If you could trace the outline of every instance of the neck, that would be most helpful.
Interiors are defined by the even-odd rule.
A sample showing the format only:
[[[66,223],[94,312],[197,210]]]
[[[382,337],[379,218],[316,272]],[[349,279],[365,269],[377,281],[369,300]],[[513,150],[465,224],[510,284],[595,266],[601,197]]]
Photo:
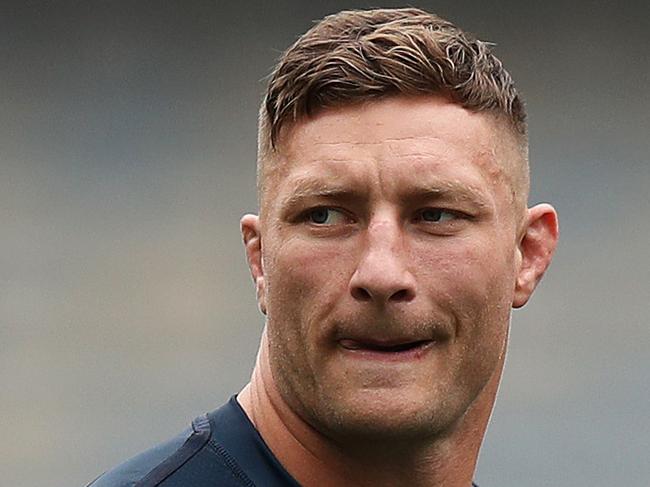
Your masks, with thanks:
[[[442,438],[432,438],[418,442],[391,439],[389,445],[374,441],[370,444],[362,441],[337,441],[320,433],[295,413],[282,398],[273,380],[268,354],[268,342],[264,333],[251,381],[236,397],[249,418],[276,457],[289,473],[303,486],[338,485],[362,486],[381,485],[406,485],[434,487],[470,487],[479,451],[495,398],[502,368],[503,360],[492,378],[474,403],[449,434]]]

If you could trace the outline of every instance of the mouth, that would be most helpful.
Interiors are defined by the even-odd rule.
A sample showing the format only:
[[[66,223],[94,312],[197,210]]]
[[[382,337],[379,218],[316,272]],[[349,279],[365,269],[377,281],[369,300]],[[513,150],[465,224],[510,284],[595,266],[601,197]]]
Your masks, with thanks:
[[[368,350],[380,352],[385,352],[389,353],[394,352],[401,352],[411,350],[432,342],[432,340],[422,340],[406,342],[394,342],[362,341],[350,339],[344,339],[339,342],[342,347],[348,350]]]
[[[382,341],[363,339],[341,339],[338,343],[343,350],[361,358],[384,360],[406,360],[419,358],[436,343],[434,340],[406,340]]]

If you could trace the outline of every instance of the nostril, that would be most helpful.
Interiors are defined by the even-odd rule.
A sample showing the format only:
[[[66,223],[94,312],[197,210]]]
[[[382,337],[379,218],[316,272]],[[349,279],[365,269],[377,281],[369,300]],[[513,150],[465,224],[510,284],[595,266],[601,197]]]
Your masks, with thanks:
[[[371,301],[374,299],[379,299],[379,296],[374,296],[370,291],[363,287],[354,287],[351,289],[351,293],[354,298],[359,301]],[[410,301],[413,297],[413,293],[408,289],[400,289],[389,296],[388,301],[397,302],[401,302]]]
[[[372,298],[371,294],[365,289],[361,287],[354,287],[351,291],[352,296],[356,299],[360,301],[370,301]]]
[[[408,301],[412,299],[412,294],[409,290],[405,289],[401,289],[393,294],[390,298],[391,301],[397,301],[399,302],[404,301]]]

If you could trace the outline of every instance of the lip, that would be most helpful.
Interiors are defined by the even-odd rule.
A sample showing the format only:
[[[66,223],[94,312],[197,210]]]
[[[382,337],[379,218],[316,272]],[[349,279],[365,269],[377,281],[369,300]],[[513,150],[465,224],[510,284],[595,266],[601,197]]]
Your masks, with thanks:
[[[360,359],[387,362],[398,362],[411,361],[420,359],[432,349],[437,342],[434,340],[389,340],[359,339],[352,339],[345,338],[338,341],[338,345],[346,355]]]

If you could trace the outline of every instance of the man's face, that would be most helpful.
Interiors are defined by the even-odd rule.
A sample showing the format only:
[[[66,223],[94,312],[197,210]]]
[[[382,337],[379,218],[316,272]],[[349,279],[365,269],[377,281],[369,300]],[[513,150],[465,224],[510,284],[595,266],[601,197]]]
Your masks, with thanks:
[[[284,136],[274,169],[268,172],[260,227],[263,275],[259,299],[267,314],[270,365],[275,383],[288,406],[318,430],[333,435],[433,434],[443,432],[461,418],[493,376],[500,373],[520,256],[517,235],[522,210],[515,204],[512,171],[517,152],[497,121],[489,115],[473,113],[440,97],[393,98],[325,111],[296,124]]]

